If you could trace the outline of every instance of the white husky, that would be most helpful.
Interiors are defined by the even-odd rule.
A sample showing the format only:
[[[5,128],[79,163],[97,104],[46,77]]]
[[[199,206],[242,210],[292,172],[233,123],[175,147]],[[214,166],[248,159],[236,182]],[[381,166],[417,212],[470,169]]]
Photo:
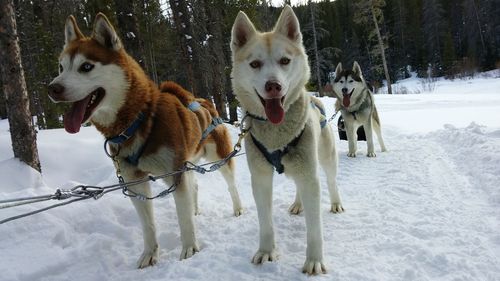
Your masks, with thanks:
[[[303,44],[298,20],[291,7],[287,5],[282,12],[273,30],[265,33],[258,32],[245,13],[240,11],[233,25],[231,45],[233,62],[232,79],[234,92],[248,116],[246,124],[251,136],[245,143],[248,163],[251,173],[252,188],[257,207],[260,229],[260,245],[251,262],[258,264],[276,260],[277,256],[272,219],[272,191],[274,166],[279,173],[283,172],[295,181],[297,188],[296,200],[290,207],[290,213],[297,214],[304,208],[307,231],[307,249],[303,272],[310,274],[318,274],[326,271],[323,259],[323,246],[322,223],[320,205],[320,186],[318,174],[318,159],[325,170],[331,199],[331,211],[335,213],[343,211],[336,184],[337,164],[337,155],[332,130],[328,126],[321,128],[326,124],[323,114],[324,110],[320,101],[308,95],[304,87],[311,75]]]

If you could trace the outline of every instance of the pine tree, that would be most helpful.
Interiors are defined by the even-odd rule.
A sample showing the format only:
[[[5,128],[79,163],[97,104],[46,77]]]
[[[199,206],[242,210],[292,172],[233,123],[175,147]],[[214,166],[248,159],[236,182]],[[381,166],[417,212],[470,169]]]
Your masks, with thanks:
[[[382,9],[385,5],[385,0],[371,0],[367,1],[363,0],[355,0],[356,6],[359,10],[359,13],[355,17],[355,21],[360,24],[371,24],[373,27],[369,34],[369,38],[375,37],[378,45],[374,48],[374,52],[378,53],[380,55],[387,84],[388,92],[390,94],[392,94],[391,80],[389,73],[387,61],[385,53],[386,46],[383,39],[380,31],[379,22],[383,22],[383,18]]]

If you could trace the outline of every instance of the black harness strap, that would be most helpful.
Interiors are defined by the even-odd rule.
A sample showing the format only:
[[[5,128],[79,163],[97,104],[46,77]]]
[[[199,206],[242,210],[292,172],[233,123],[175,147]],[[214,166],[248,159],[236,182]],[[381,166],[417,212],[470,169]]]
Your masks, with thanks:
[[[264,145],[260,142],[250,133],[253,141],[256,146],[261,152],[269,163],[273,166],[280,175],[284,172],[284,167],[282,163],[282,157],[288,153],[291,147],[295,147],[298,143],[305,129],[305,126],[304,128],[296,138],[295,138],[282,149],[276,150],[272,152],[268,152]]]
[[[269,163],[274,167],[279,174],[284,173],[284,167],[282,163],[282,157],[288,153],[291,147],[295,147],[298,143],[305,129],[305,126],[304,128],[296,138],[295,138],[282,149],[273,151],[274,152],[268,152],[264,145],[260,142],[250,133],[253,141],[256,146],[264,156]],[[321,130],[325,127],[327,123],[326,116],[324,109],[319,106],[312,101],[311,102],[311,106],[318,109],[323,117],[324,118],[320,122]],[[267,119],[255,115],[248,112],[246,114],[250,117],[256,120],[261,121],[267,121]]]

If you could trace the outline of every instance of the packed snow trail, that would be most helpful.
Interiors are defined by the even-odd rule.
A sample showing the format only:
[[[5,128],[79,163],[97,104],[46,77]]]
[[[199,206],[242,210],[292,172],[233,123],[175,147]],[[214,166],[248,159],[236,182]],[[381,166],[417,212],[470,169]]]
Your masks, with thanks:
[[[347,141],[338,142],[340,160],[338,182],[346,213],[337,215],[328,212],[329,202],[325,175],[321,173],[324,234],[324,253],[329,272],[324,278],[338,280],[498,280],[500,275],[499,249],[498,216],[492,216],[491,198],[486,198],[484,190],[472,183],[447,149],[451,132],[471,136],[473,129],[461,130],[450,128],[430,134],[406,135],[387,127],[384,131],[389,152],[382,153],[377,149],[377,158],[366,158],[366,143],[360,143],[357,158],[347,158]],[[246,208],[243,216],[236,218],[231,215],[231,202],[221,175],[209,174],[198,176],[200,183],[200,206],[202,214],[196,218],[201,251],[189,260],[177,261],[180,250],[179,233],[173,200],[156,200],[155,205],[157,226],[162,249],[159,265],[143,270],[135,270],[135,262],[142,249],[141,229],[131,204],[121,194],[112,194],[98,201],[73,205],[2,226],[2,280],[124,280],[158,280],[162,279],[193,280],[309,280],[300,270],[305,254],[305,229],[303,215],[295,216],[287,214],[287,208],[293,201],[295,188],[292,182],[283,176],[275,176],[274,199],[274,219],[280,258],[278,262],[255,266],[249,262],[257,246],[258,226],[246,160],[243,156],[237,158],[238,185]],[[155,190],[161,190],[162,186],[156,184]],[[112,176],[101,184],[114,180]],[[19,247],[6,247],[13,244]]]
[[[347,149],[346,143],[341,143],[339,184],[343,195],[347,213],[335,220],[335,224],[326,232],[332,232],[332,237],[338,244],[328,256],[334,257],[338,280],[500,280],[500,234],[493,234],[499,231],[498,211],[494,217],[491,212],[492,208],[483,190],[464,175],[467,163],[458,166],[445,147],[449,146],[449,130],[423,135],[402,135],[386,129],[385,134],[389,151],[385,153],[378,153],[377,159],[371,159],[362,155],[352,159],[345,156]],[[492,234],[496,237],[494,242],[490,240]],[[356,263],[369,263],[361,266]],[[332,218],[325,216],[326,221]]]

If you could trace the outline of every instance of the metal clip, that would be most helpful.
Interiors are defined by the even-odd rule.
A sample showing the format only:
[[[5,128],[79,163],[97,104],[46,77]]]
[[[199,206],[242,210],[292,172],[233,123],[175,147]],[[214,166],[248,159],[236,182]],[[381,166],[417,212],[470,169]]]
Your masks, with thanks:
[[[56,200],[63,200],[71,197],[71,195],[72,191],[61,189],[57,189],[54,195]]]

